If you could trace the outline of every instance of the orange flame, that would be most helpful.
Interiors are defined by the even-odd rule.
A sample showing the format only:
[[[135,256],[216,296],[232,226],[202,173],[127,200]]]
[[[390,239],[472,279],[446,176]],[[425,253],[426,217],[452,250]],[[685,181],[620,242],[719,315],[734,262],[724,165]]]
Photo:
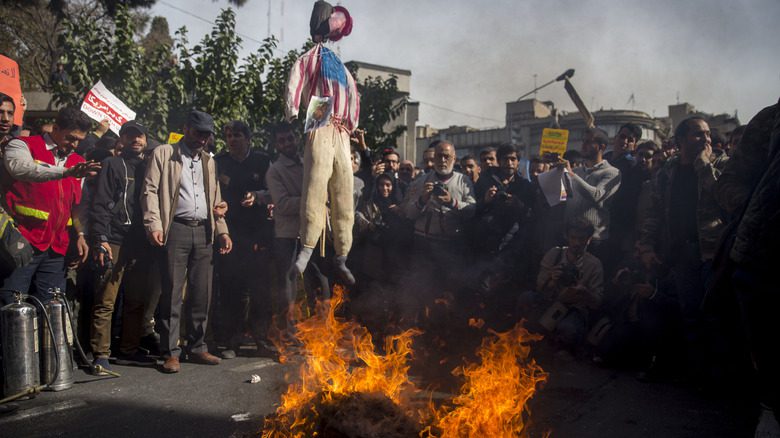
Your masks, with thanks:
[[[468,364],[453,371],[454,375],[464,375],[465,382],[461,388],[461,393],[451,400],[453,407],[445,406],[433,412],[433,426],[428,427],[424,433],[429,437],[451,438],[464,437],[489,437],[494,438],[527,436],[528,401],[535,393],[537,385],[547,380],[547,374],[532,360],[528,360],[530,349],[529,342],[540,340],[541,336],[530,333],[518,323],[514,328],[507,332],[499,333],[491,331],[493,337],[484,339],[477,353],[481,360],[479,364]]]
[[[460,394],[438,409],[431,403],[427,410],[413,408],[410,395],[418,391],[408,377],[409,361],[412,355],[412,338],[422,333],[414,328],[386,338],[384,345],[385,355],[375,352],[371,335],[366,328],[353,321],[346,321],[334,315],[344,301],[344,290],[336,286],[331,300],[318,302],[313,316],[296,324],[295,339],[301,343],[300,355],[296,356],[293,347],[279,345],[282,360],[302,360],[297,381],[288,387],[274,416],[265,420],[262,438],[299,438],[316,436],[317,403],[329,402],[340,396],[355,393],[382,393],[418,421],[424,429],[420,436],[432,438],[489,437],[493,438],[526,436],[529,413],[526,403],[534,394],[539,383],[546,381],[547,375],[533,360],[529,360],[530,349],[529,342],[539,340],[542,336],[531,334],[519,324],[508,332],[498,333],[491,331],[492,336],[483,340],[478,352],[481,362],[460,367],[452,372],[465,378]],[[472,327],[480,321],[470,321]]]
[[[274,418],[266,420],[262,437],[267,438],[312,436],[314,425],[306,421],[315,398],[321,397],[320,401],[330,401],[335,396],[358,392],[381,393],[397,404],[401,404],[403,395],[416,391],[408,376],[408,360],[412,353],[412,339],[419,331],[411,329],[385,339],[385,356],[375,353],[372,337],[366,328],[353,321],[345,321],[335,316],[335,312],[344,303],[344,290],[336,285],[332,300],[318,301],[314,316],[297,324],[295,336],[305,352],[300,369],[300,382],[291,384],[282,396],[281,403]],[[282,345],[282,360],[291,360],[292,350]]]

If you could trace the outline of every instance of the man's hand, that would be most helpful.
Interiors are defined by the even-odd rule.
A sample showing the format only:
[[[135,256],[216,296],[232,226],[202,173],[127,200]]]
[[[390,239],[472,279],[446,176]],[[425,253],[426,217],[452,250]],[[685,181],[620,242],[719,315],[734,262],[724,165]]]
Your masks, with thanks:
[[[80,263],[86,262],[89,252],[89,248],[86,242],[84,235],[80,234],[78,237],[76,244],[78,252],[80,259]]]
[[[152,232],[148,234],[148,239],[152,246],[159,247],[160,247],[164,246],[163,233],[162,231],[152,231]]]
[[[706,144],[704,148],[700,151],[697,158],[706,164],[711,163],[712,157],[712,147],[710,144]]]
[[[105,251],[97,251],[97,259],[100,266],[104,266],[105,262],[109,260],[113,260],[113,256],[112,251],[110,245],[106,242],[101,242],[100,245]]]
[[[432,182],[426,182],[423,188],[423,192],[419,198],[420,204],[425,204],[429,201],[433,191],[434,187],[434,183]]]
[[[350,139],[351,142],[356,144],[356,149],[361,152],[366,150],[367,146],[365,142],[365,131],[360,129],[355,129]]]
[[[218,236],[219,243],[219,247],[218,251],[220,255],[225,255],[231,252],[232,248],[232,240],[228,234],[222,234]]]
[[[241,202],[241,206],[244,207],[251,207],[255,204],[256,198],[254,193],[252,192],[247,192],[244,196],[243,200]]]
[[[439,195],[436,196],[436,199],[443,205],[445,205],[452,206],[453,202],[453,199],[451,195],[446,189],[442,188],[443,194]]]
[[[384,161],[380,161],[373,165],[372,170],[372,175],[375,177],[380,175],[384,173],[386,168],[386,165]]]
[[[573,172],[571,165],[571,163],[567,160],[561,158],[557,164],[557,167],[561,167],[565,169],[567,171],[571,173]]]
[[[491,186],[489,190],[485,193],[484,199],[484,203],[490,203],[495,199],[496,195],[498,192],[498,188],[495,186]]]
[[[214,206],[213,210],[213,214],[216,219],[224,218],[226,213],[228,210],[228,204],[224,201],[220,202]]]
[[[94,132],[97,137],[102,138],[105,133],[109,130],[110,124],[108,119],[105,119],[101,121],[97,127]]]
[[[82,178],[86,176],[93,176],[97,174],[101,169],[101,164],[93,161],[89,161],[85,162],[79,163],[65,170],[64,175],[66,177]]]

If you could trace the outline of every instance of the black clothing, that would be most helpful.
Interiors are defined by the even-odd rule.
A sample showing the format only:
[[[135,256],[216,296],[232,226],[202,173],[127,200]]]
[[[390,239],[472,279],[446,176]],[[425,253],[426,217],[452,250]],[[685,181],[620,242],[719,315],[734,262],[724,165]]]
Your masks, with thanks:
[[[144,239],[142,214],[139,202],[146,169],[145,162],[138,156],[126,154],[115,157],[110,157],[102,162],[102,169],[98,177],[92,202],[91,215],[91,231],[94,242],[106,242],[121,245],[133,228],[133,235]]]
[[[669,211],[671,216],[669,221],[670,241],[674,244],[681,244],[685,242],[698,242],[697,212],[698,196],[698,182],[696,174],[692,165],[683,165],[681,164],[671,184],[670,206]]]
[[[269,157],[260,151],[250,150],[246,158],[239,162],[225,151],[216,157],[217,171],[223,200],[228,203],[228,211],[225,218],[232,236],[239,236],[243,239],[251,239],[252,242],[270,244],[272,233],[272,223],[268,218],[267,206],[258,201],[253,207],[241,207],[241,202],[247,192],[254,192],[267,189],[265,179],[270,163]]]
[[[473,234],[475,248],[495,253],[501,242],[517,223],[524,234],[527,234],[528,226],[535,221],[536,188],[529,181],[516,174],[507,184],[503,183],[499,168],[490,169],[481,176],[475,187],[475,196],[477,201],[476,218],[476,228]],[[484,198],[489,189],[495,186],[499,191],[491,203],[485,203]]]

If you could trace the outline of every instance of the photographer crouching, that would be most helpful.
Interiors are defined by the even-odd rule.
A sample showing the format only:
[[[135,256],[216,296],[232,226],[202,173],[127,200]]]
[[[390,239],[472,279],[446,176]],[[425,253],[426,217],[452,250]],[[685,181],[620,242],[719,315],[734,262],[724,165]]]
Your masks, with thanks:
[[[603,268],[599,259],[586,251],[594,232],[593,224],[582,218],[578,218],[568,222],[566,228],[567,246],[551,248],[543,257],[537,279],[537,290],[523,293],[519,300],[520,308],[529,319],[543,311],[539,324],[551,332],[561,348],[560,355],[570,357],[572,352],[576,352],[582,344],[589,326],[589,315],[601,306],[603,291]]]

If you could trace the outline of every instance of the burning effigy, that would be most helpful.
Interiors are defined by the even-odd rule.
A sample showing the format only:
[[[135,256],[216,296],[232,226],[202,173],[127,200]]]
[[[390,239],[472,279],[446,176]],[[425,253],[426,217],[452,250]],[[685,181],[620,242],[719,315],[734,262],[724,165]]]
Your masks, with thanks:
[[[296,325],[291,341],[278,343],[281,362],[299,364],[295,373],[287,376],[291,381],[275,413],[266,419],[262,433],[263,438],[313,437],[360,437],[371,436],[394,437],[513,437],[526,435],[529,413],[527,403],[548,375],[531,359],[529,342],[540,340],[541,336],[529,333],[520,323],[505,333],[492,332],[483,340],[477,352],[479,362],[463,364],[452,372],[464,380],[459,394],[443,402],[434,403],[432,395],[417,387],[409,375],[413,338],[422,333],[415,328],[385,337],[383,352],[377,352],[370,332],[357,322],[335,316],[345,300],[345,291],[337,286],[331,299],[318,302],[312,316]]]

